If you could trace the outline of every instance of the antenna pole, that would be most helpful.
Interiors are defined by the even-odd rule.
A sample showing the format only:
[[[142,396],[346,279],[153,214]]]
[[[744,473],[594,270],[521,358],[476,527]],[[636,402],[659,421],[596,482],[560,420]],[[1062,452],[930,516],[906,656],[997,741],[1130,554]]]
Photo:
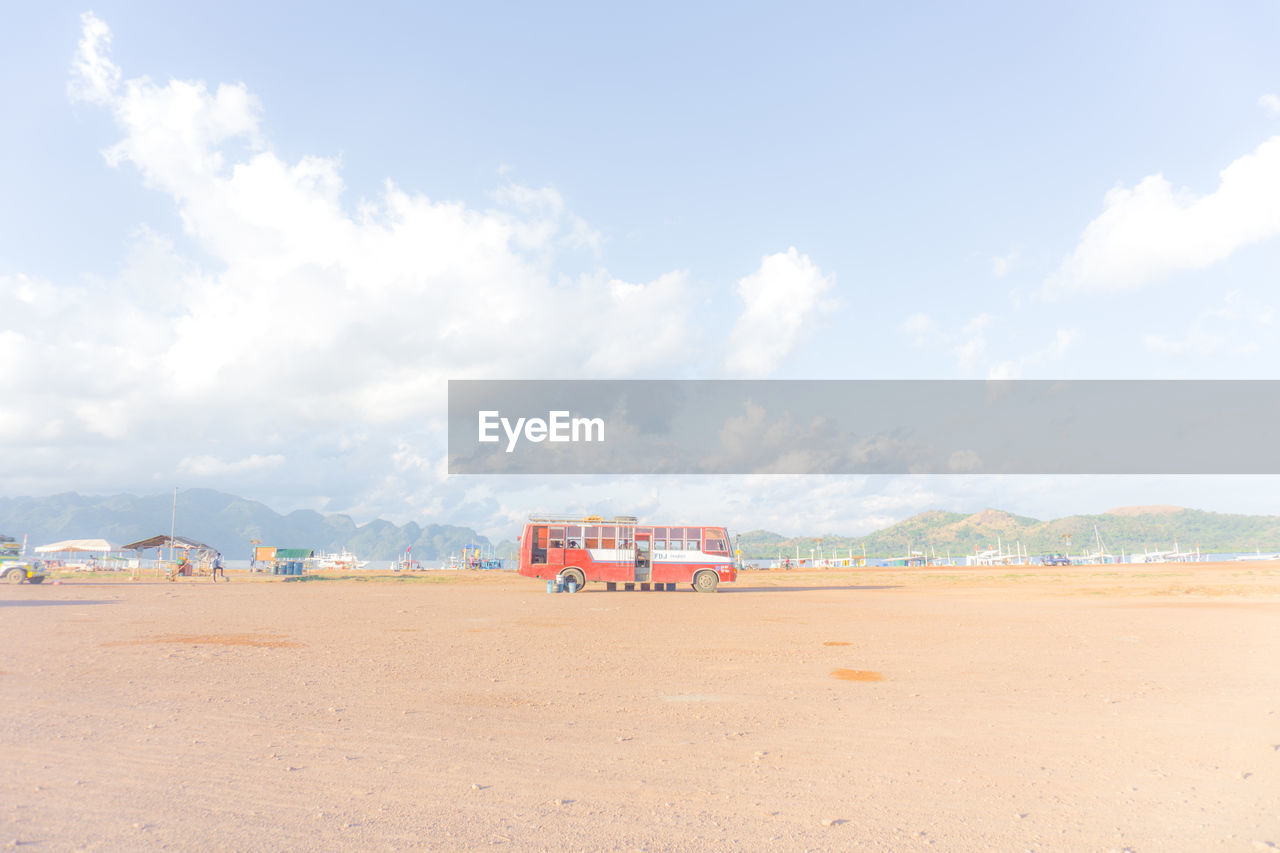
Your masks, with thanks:
[[[174,537],[176,526],[176,506],[178,489],[175,485],[171,516],[171,523],[170,548],[169,561],[173,562],[174,546]]]

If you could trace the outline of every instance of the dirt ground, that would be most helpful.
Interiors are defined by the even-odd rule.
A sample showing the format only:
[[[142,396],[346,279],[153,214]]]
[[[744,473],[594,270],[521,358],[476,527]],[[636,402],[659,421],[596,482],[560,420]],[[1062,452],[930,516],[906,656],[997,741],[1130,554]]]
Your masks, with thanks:
[[[0,587],[0,843],[38,850],[207,849],[230,850],[428,849],[609,850],[1255,850],[1280,845],[1280,565],[1206,565],[751,573],[714,595],[679,592],[607,592],[597,584],[576,595],[547,595],[541,582],[499,573],[432,573],[405,579],[281,582],[232,573],[232,582],[67,582]]]

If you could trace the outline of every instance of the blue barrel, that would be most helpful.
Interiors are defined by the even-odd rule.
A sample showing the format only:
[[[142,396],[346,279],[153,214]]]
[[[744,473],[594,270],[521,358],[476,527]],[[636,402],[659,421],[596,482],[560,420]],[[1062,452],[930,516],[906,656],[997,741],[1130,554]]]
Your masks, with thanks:
[[[578,588],[577,584],[575,580],[569,580],[566,587],[568,593],[576,593]]]
[[[555,585],[555,581],[550,578],[547,582],[547,593],[552,594],[556,592]]]

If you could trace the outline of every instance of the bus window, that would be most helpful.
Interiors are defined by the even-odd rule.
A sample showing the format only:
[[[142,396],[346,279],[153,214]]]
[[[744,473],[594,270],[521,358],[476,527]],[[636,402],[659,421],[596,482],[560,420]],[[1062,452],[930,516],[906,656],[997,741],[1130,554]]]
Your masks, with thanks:
[[[653,528],[653,549],[658,550],[665,550],[667,547],[667,528],[660,528]]]
[[[560,549],[564,548],[564,527],[552,527],[549,531],[549,547],[555,549]]]
[[[596,549],[600,548],[600,530],[599,526],[589,526],[585,528],[586,549]]]
[[[722,529],[712,528],[707,528],[705,535],[705,544],[704,551],[711,553],[728,554],[727,540]]]
[[[547,561],[547,553],[546,549],[547,539],[547,528],[539,526],[532,529],[531,552],[531,563],[536,565],[545,564]]]
[[[582,548],[583,544],[582,527],[576,525],[566,527],[566,547],[576,549]]]
[[[684,550],[684,528],[673,527],[669,529],[669,548],[672,550]]]
[[[698,551],[701,547],[700,543],[701,535],[701,530],[698,528],[685,528],[686,537],[685,542],[686,550],[693,551]]]
[[[617,528],[613,526],[603,526],[601,529],[601,548],[606,549],[614,549],[616,546],[616,532]]]

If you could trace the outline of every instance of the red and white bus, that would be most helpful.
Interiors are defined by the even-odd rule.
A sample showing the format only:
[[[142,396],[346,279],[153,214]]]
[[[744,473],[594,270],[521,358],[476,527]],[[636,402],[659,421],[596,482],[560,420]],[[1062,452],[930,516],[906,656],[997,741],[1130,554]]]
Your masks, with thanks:
[[[639,525],[635,517],[621,516],[608,521],[598,516],[532,516],[520,536],[519,574],[544,579],[561,578],[567,588],[571,581],[578,591],[589,581],[605,582],[612,591],[619,582],[632,589],[638,583],[641,589],[674,589],[676,583],[690,583],[698,592],[714,592],[721,581],[734,581],[738,573],[726,527],[686,525]]]

